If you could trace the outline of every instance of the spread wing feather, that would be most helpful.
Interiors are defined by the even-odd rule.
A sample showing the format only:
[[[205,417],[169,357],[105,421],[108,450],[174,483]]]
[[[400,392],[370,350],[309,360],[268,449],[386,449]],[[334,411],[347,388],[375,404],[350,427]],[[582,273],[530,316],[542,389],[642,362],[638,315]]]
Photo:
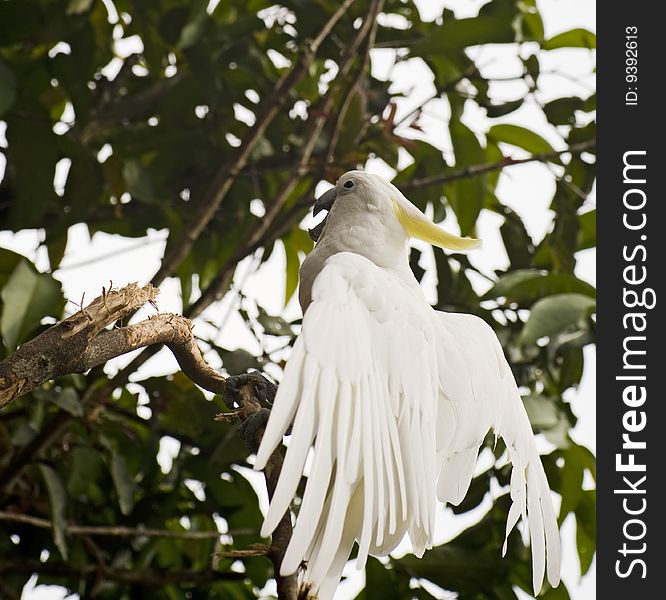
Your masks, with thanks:
[[[522,515],[530,533],[533,567],[533,587],[536,595],[541,588],[546,564],[548,581],[555,587],[559,582],[560,564],[560,539],[549,487],[536,446],[533,432],[512,373],[494,331],[483,320],[471,315],[447,313],[437,313],[440,324],[457,343],[457,350],[467,364],[474,367],[471,381],[472,397],[466,402],[456,402],[456,395],[448,393],[448,382],[454,375],[446,365],[446,354],[451,348],[442,348],[443,364],[440,379],[443,391],[439,410],[444,414],[455,413],[458,426],[452,438],[439,440],[439,445],[443,447],[437,491],[440,500],[457,504],[463,499],[470,483],[479,446],[490,428],[506,443],[509,458],[513,466],[510,484],[511,506],[507,521],[506,538]],[[507,550],[505,538],[503,553]]]
[[[436,496],[445,503],[460,504],[469,487],[480,446],[490,428],[505,441],[513,468],[510,487],[512,503],[507,521],[506,537],[522,516],[529,527],[533,559],[533,582],[535,593],[540,589],[547,563],[548,580],[555,586],[559,579],[559,535],[548,484],[535,445],[533,434],[513,377],[495,333],[481,319],[468,315],[435,312],[426,302],[417,284],[354,253],[341,252],[328,258],[312,285],[312,301],[304,314],[303,327],[284,372],[256,460],[256,468],[263,468],[293,420],[292,434],[279,480],[262,529],[264,537],[272,533],[293,499],[310,452],[313,459],[294,531],[281,567],[282,575],[294,573],[304,560],[307,566],[304,578],[321,600],[331,599],[355,540],[359,545],[357,567],[363,567],[368,555],[388,555],[407,533],[417,556],[432,546]]]
[[[435,452],[435,423],[439,393],[436,347],[432,339],[431,310],[420,292],[363,257],[349,253],[339,253],[329,258],[313,284],[312,301],[304,317],[303,328],[290,357],[257,455],[256,468],[263,467],[293,419],[292,433],[280,478],[262,529],[262,536],[272,532],[292,501],[312,446],[312,463],[294,531],[281,567],[282,574],[294,573],[304,559],[307,564],[305,579],[322,600],[332,595],[355,540],[359,543],[357,565],[362,568],[368,555],[387,555],[408,532],[418,555],[431,546],[434,521],[436,469]]]

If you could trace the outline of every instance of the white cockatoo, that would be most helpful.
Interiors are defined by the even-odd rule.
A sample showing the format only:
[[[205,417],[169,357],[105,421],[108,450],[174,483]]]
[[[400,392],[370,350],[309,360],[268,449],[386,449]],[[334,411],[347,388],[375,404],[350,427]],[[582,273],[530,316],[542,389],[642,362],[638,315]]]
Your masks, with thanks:
[[[474,248],[480,242],[447,233],[428,219],[397,188],[380,177],[358,170],[348,172],[315,203],[315,211],[329,209],[324,228],[314,232],[319,241],[301,266],[299,297],[305,318],[284,372],[256,458],[255,468],[262,469],[292,423],[291,437],[279,480],[263,524],[262,536],[269,536],[289,508],[312,448],[310,471],[292,536],[281,566],[281,575],[293,574],[305,560],[304,580],[320,600],[332,598],[355,541],[359,543],[357,568],[363,568],[368,555],[385,556],[408,534],[415,554],[420,556],[433,545],[436,499],[456,505],[463,500],[470,484],[479,450],[489,429],[504,440],[513,468],[510,483],[511,506],[505,531],[508,536],[522,514],[530,532],[535,595],[541,588],[545,570],[552,586],[559,584],[560,540],[550,490],[536,447],[533,433],[513,376],[494,331],[482,319],[471,315],[435,311],[428,303],[408,264],[408,242],[411,236],[446,249],[463,250]]]

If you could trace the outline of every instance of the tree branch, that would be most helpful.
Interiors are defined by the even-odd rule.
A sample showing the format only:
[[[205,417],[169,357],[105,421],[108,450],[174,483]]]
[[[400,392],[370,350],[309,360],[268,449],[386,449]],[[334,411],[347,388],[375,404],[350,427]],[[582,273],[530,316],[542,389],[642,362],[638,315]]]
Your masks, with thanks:
[[[435,185],[439,185],[453,181],[478,176],[490,172],[499,170],[505,167],[534,162],[548,162],[568,153],[581,153],[593,149],[596,145],[596,141],[592,140],[571,145],[563,150],[534,154],[528,157],[521,159],[515,159],[507,156],[498,162],[473,165],[457,170],[439,175],[417,179],[400,184],[401,190],[410,190]]]
[[[112,323],[118,321],[147,302],[154,300],[158,292],[151,285],[140,288],[135,284],[131,284],[120,290],[105,291],[89,305],[22,345],[14,354],[0,362],[0,407],[4,406],[16,398],[30,391],[42,383],[63,374],[84,371],[85,363],[82,358],[90,343],[100,331]]]
[[[66,534],[75,535],[81,535],[117,537],[152,537],[199,540],[206,539],[218,539],[222,534],[217,531],[176,531],[136,527],[116,526],[91,526],[65,525]],[[14,522],[33,526],[39,528],[52,530],[54,524],[49,520],[29,515],[4,511],[0,511],[0,521]]]
[[[291,511],[287,510],[272,535],[271,551],[268,555],[272,563],[277,586],[277,592],[279,600],[298,600],[298,584],[297,575],[284,576],[280,575],[280,567],[293,533],[291,518]],[[250,381],[239,389],[239,409],[232,415],[242,421],[252,417],[262,409],[261,404],[256,396],[253,383]],[[280,445],[272,454],[267,463],[264,472],[269,499],[273,498],[283,463],[283,455]],[[254,442],[258,448],[264,433],[264,427],[256,429]],[[216,417],[220,420],[228,421],[230,415],[225,412]]]
[[[283,183],[273,199],[266,213],[241,249],[225,264],[201,295],[185,312],[190,319],[196,317],[210,304],[221,297],[228,286],[237,264],[267,241],[267,236],[290,196],[303,176],[309,172],[309,165],[316,145],[333,108],[334,94],[334,85],[326,93],[310,111],[314,117],[306,139],[302,144],[297,162],[292,168],[292,175]],[[373,0],[362,25],[358,30],[350,46],[344,54],[340,65],[338,77],[342,78],[348,74],[355,59],[359,48],[365,39],[369,37],[368,50],[372,45],[376,28],[376,18],[385,0]],[[367,64],[367,52],[362,60],[361,73]],[[351,92],[350,88],[345,97],[344,103]],[[338,143],[336,138],[331,144]]]
[[[49,561],[43,563],[39,561],[22,560],[20,561],[6,561],[0,562],[0,575],[9,574],[40,574],[65,577],[90,578],[127,584],[135,584],[155,586],[160,588],[167,584],[190,583],[206,583],[223,580],[240,580],[245,578],[245,574],[232,572],[221,572],[210,569],[205,570],[139,569],[116,569],[97,564],[78,566],[69,563]]]
[[[257,114],[256,121],[249,129],[241,144],[237,149],[232,159],[221,167],[211,184],[207,193],[189,225],[164,258],[160,267],[150,283],[158,287],[162,281],[173,273],[188,254],[192,246],[214,216],[240,171],[246,164],[254,148],[289,96],[289,91],[300,82],[311,66],[320,46],[355,0],[345,0],[330,18],[315,38],[306,42],[292,69],[279,79],[271,93],[264,101],[262,110]]]
[[[159,291],[149,284],[142,288],[133,283],[120,290],[105,292],[90,304],[70,317],[51,327],[35,338],[25,343],[12,355],[0,362],[0,407],[25,394],[45,382],[64,375],[84,372],[109,360],[140,348],[156,344],[165,344],[172,351],[184,373],[198,385],[215,393],[222,393],[225,379],[205,363],[193,336],[191,322],[182,316],[171,314],[160,314],[136,324],[107,331],[105,327],[121,319],[147,302],[153,302]]]
[[[24,344],[12,355],[0,362],[0,396],[4,405],[50,379],[67,374],[85,371],[118,356],[149,345],[164,344],[172,351],[184,373],[197,384],[210,391],[220,394],[224,392],[226,380],[206,364],[194,339],[191,322],[184,317],[172,314],[162,314],[132,325],[111,330],[103,329],[147,302],[154,302],[158,290],[149,284],[142,288],[131,284],[119,290],[106,291],[87,306]],[[128,583],[153,583],[161,585],[168,581],[211,581],[226,575],[211,571],[169,572],[168,577],[157,571],[123,571],[108,569],[103,565],[77,568],[70,565],[47,562],[31,568],[28,563],[4,563],[0,572],[40,572],[68,576],[95,577]],[[274,533],[272,546],[245,550],[243,556],[267,554],[273,563],[279,598],[283,600],[296,600],[298,591],[297,576],[280,577],[279,568],[292,533],[291,516],[288,510]],[[19,452],[0,475],[0,479],[5,487],[28,461],[58,434],[72,416],[61,410],[39,435]],[[70,525],[65,528],[71,534],[88,535],[172,537],[195,539],[218,538],[218,532],[178,532],[117,526],[97,527]],[[262,409],[250,382],[241,389],[239,410],[232,414],[245,421]],[[278,447],[271,457],[264,472],[269,495],[273,495],[282,465],[282,452]],[[29,515],[16,514],[2,511],[0,519],[45,528],[53,526],[50,521]],[[89,387],[82,401],[87,401],[99,391]],[[257,431],[257,444],[263,434],[262,429]],[[103,389],[112,389],[108,381]]]

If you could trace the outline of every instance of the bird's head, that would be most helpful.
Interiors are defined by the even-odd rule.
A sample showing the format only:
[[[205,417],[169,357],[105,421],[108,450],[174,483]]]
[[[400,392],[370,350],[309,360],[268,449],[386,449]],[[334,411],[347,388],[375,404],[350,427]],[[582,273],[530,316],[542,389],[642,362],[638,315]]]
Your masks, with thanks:
[[[328,211],[327,217],[310,231],[310,237],[317,242],[324,232],[324,228],[333,228],[340,225],[350,227],[366,225],[373,228],[385,227],[385,233],[406,238],[414,237],[443,248],[458,251],[471,249],[480,246],[480,240],[454,235],[444,230],[430,220],[393,185],[379,176],[355,169],[346,173],[339,178],[335,186],[320,196],[316,201],[313,208],[314,217],[324,210]]]

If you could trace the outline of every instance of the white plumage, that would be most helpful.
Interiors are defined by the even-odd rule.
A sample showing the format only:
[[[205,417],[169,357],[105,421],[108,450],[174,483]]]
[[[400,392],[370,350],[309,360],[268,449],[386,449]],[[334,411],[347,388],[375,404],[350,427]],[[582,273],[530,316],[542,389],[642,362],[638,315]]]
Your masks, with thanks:
[[[480,446],[490,428],[505,441],[513,467],[510,490],[512,502],[507,521],[507,536],[522,515],[530,530],[535,594],[540,590],[545,570],[553,587],[559,583],[560,556],[559,535],[548,484],[519,392],[493,329],[476,316],[436,312],[427,302],[408,265],[407,242],[412,235],[447,248],[464,249],[477,245],[476,241],[450,235],[433,224],[389,182],[359,170],[344,174],[328,197],[329,216],[315,248],[302,264],[299,295],[304,313],[303,326],[287,364],[257,456],[256,468],[262,468],[292,422],[291,438],[280,477],[261,532],[269,536],[293,500],[310,448],[314,448],[310,473],[291,540],[280,573],[291,574],[306,560],[305,580],[321,600],[332,598],[355,540],[359,545],[357,568],[363,568],[368,555],[387,556],[407,533],[417,556],[432,548],[436,501],[460,504],[469,487]]]

